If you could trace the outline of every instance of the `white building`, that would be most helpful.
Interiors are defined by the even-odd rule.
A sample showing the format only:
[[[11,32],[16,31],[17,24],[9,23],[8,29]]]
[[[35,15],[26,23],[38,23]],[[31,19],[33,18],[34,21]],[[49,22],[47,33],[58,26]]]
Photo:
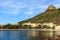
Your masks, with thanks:
[[[36,27],[37,25],[37,23],[33,23],[27,22],[29,23],[23,23],[23,25],[21,26],[28,25],[28,26],[31,25],[32,27]]]
[[[51,27],[56,26],[56,24],[50,23],[43,23],[43,25],[46,25]]]
[[[44,25],[51,26],[49,27],[57,26],[55,24],[51,23],[42,23],[44,24],[40,23],[33,23],[27,22],[29,23],[23,23],[23,25],[29,25],[27,26],[31,25],[33,27],[37,27],[39,25],[43,26]]]
[[[60,25],[59,25],[54,28],[56,29],[60,29]]]

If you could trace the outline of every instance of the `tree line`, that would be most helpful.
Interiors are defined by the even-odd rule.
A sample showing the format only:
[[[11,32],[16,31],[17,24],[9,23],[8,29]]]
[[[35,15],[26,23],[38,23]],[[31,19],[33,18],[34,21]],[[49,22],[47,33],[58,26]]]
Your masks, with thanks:
[[[16,25],[6,24],[7,25],[3,25],[2,28],[0,25],[0,28],[5,29],[45,29],[43,28],[48,29],[55,29],[55,26],[51,27],[46,25],[43,26],[39,25],[35,27],[30,26],[32,25],[27,26],[29,25],[22,25],[24,26],[20,25]]]

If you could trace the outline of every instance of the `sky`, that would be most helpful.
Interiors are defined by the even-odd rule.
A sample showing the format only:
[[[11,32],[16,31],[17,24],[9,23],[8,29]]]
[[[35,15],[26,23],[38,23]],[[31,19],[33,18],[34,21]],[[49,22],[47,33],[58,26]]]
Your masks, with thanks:
[[[33,17],[43,12],[47,9],[49,5],[53,4],[56,8],[59,8],[60,6],[60,0],[0,0],[0,24],[8,24],[6,23],[14,24],[23,20],[25,20]]]

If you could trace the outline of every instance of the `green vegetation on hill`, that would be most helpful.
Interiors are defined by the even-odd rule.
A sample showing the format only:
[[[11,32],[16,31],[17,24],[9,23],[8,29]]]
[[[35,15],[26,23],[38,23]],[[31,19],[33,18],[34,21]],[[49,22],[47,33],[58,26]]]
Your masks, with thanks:
[[[53,6],[49,6],[47,10],[44,12],[40,14],[39,14],[36,16],[30,19],[19,22],[17,23],[21,24],[26,22],[37,23],[47,23],[52,22],[56,24],[60,24],[60,7],[59,9],[55,9],[55,7]]]

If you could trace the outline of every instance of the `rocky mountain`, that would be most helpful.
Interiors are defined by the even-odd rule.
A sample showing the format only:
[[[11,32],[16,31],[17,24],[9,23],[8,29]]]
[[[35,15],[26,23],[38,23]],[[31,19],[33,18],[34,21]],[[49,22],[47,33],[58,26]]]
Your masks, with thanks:
[[[58,9],[56,8],[52,5],[50,5],[45,12],[41,13],[30,19],[19,22],[18,23],[20,24],[28,22],[35,23],[47,23],[51,22],[56,24],[60,24],[60,8]]]

